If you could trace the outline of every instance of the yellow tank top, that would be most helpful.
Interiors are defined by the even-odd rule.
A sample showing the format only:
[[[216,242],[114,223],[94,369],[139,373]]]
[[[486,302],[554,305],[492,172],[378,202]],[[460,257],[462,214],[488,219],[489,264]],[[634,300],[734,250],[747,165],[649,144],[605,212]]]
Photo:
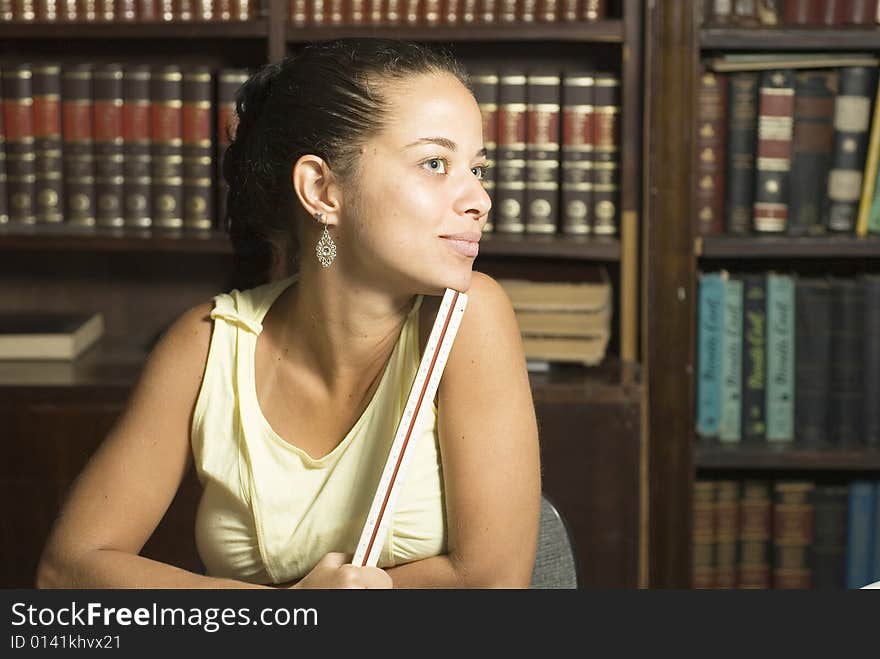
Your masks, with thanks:
[[[281,583],[303,577],[329,551],[354,552],[419,363],[418,311],[423,297],[418,296],[408,316],[375,393],[364,412],[338,446],[327,455],[316,460],[276,434],[260,410],[254,380],[254,349],[265,316],[272,303],[297,277],[293,277],[252,289],[216,295],[211,315],[214,324],[203,382],[196,403],[191,432],[192,451],[203,490],[197,513],[195,534],[198,551],[209,575],[257,583]],[[437,410],[433,404],[419,415],[414,436],[414,451],[380,555],[379,567],[389,567],[446,552],[446,527],[441,463],[436,428]]]

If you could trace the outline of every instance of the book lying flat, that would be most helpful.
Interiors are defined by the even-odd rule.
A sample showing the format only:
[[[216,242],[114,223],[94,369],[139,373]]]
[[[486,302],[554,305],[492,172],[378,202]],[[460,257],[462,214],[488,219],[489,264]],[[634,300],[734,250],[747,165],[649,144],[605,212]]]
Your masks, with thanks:
[[[104,333],[104,320],[101,313],[53,312],[26,312],[22,313],[0,312],[0,360],[72,360],[96,342]]]
[[[608,341],[608,337],[592,337],[588,338],[570,337],[543,337],[523,336],[523,345],[527,361],[538,361],[578,363],[588,366],[594,366],[600,363],[604,357]]]
[[[876,66],[880,61],[876,56],[868,54],[830,53],[751,53],[747,54],[728,54],[721,57],[712,58],[708,63],[709,68],[717,72],[767,70],[784,69],[807,69],[854,66]]]
[[[611,297],[611,286],[607,281],[597,282],[541,282],[513,279],[499,279],[498,282],[506,292],[516,312],[523,311],[600,312],[610,309]]]

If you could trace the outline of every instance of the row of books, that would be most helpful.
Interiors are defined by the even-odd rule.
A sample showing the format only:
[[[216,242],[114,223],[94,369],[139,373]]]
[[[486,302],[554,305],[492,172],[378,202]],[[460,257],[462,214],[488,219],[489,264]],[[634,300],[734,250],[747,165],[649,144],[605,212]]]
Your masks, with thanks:
[[[693,585],[697,588],[762,588],[831,589],[860,588],[880,580],[880,480],[855,480],[847,483],[804,480],[747,478],[734,480],[697,480],[694,485],[693,508]]]
[[[611,331],[612,301],[612,287],[606,271],[597,267],[591,281],[575,282],[544,282],[515,279],[499,279],[499,284],[503,287],[511,302],[520,329],[525,353],[532,369],[541,370],[553,363],[573,363],[589,366],[598,365],[604,358]]]
[[[699,437],[724,442],[793,442],[797,445],[880,446],[880,275],[865,275],[855,278],[816,278],[774,273],[735,275],[725,271],[700,274],[697,316],[697,383],[696,426]]]
[[[505,233],[565,234],[610,236],[618,232],[619,151],[620,77],[608,72],[546,69],[529,70],[516,68],[492,69],[473,67],[470,82],[483,115],[483,135],[490,167],[483,183],[493,198],[493,209],[486,230]]]
[[[698,91],[696,189],[698,231],[701,235],[758,233],[798,235],[815,235],[827,232],[866,234],[880,232],[880,180],[877,167],[880,156],[880,103],[874,103],[878,88],[877,59],[872,56],[839,56],[823,59],[827,63],[854,61],[861,65],[821,67],[822,56],[812,55],[729,55],[708,64],[716,70],[704,70]]]
[[[217,217],[222,217],[226,191],[218,170],[228,139],[230,122],[234,114],[234,93],[247,77],[245,70],[153,65],[25,63],[2,67],[3,111],[0,115],[0,220],[18,224],[63,223],[82,226],[141,227],[212,229]]]
[[[0,0],[0,22],[119,23],[152,22],[232,22],[249,21],[263,15],[269,4],[259,0]]]
[[[359,25],[400,25],[423,26],[488,25],[509,24],[598,22],[606,18],[607,0],[545,0],[539,3],[534,0],[289,0],[289,22],[294,26]]]
[[[702,0],[703,24],[713,27],[736,27],[740,28],[763,27],[850,26],[861,25],[866,26],[880,23],[880,3],[876,0]]]

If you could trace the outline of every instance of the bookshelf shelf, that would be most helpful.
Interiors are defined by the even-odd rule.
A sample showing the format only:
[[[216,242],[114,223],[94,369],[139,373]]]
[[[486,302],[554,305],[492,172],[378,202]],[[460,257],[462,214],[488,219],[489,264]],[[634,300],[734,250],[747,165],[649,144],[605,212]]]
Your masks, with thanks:
[[[880,258],[880,235],[861,238],[853,235],[835,235],[815,237],[771,236],[738,236],[720,235],[699,237],[695,239],[694,247],[695,255],[704,259],[719,258],[753,259],[772,258],[862,258],[869,257]]]
[[[837,447],[807,448],[788,443],[777,445],[697,445],[695,453],[695,465],[698,469],[725,470],[798,470],[821,471],[880,471],[880,449],[863,447],[845,448]]]
[[[853,28],[782,29],[762,28],[745,29],[739,28],[708,28],[700,30],[700,44],[702,49],[707,50],[717,49],[782,51],[787,50],[833,51],[876,50],[880,47],[880,28]]]
[[[481,242],[481,254],[496,256],[520,256],[547,257],[578,260],[619,261],[621,252],[620,242],[613,238],[600,238],[585,236],[494,234],[486,234]]]
[[[404,25],[390,26],[375,26],[287,27],[287,43],[298,43],[328,39],[355,37],[401,38],[422,41],[509,41],[514,42],[539,41],[598,42],[622,43],[624,39],[623,21],[618,20],[607,20],[593,23],[567,24],[496,25],[413,27]]]
[[[220,254],[232,254],[232,247],[224,232],[187,230],[86,227],[60,226],[0,227],[0,251],[25,251],[40,250],[55,251],[138,252],[156,253],[163,252]]]
[[[267,39],[269,24],[267,19],[257,19],[252,21],[242,21],[218,23],[184,22],[116,23],[81,23],[73,24],[38,22],[14,23],[0,23],[0,40],[67,39],[189,39],[193,38],[206,39]]]

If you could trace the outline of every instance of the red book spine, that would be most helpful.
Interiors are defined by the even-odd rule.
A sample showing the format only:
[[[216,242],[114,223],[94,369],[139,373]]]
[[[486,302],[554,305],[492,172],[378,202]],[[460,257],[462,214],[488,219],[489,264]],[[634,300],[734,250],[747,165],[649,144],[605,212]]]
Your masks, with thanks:
[[[818,0],[819,4],[819,14],[821,19],[820,24],[827,26],[837,25],[841,14],[841,9],[837,5],[844,0]]]
[[[589,234],[592,230],[593,151],[595,143],[594,103],[595,77],[590,71],[570,71],[563,74],[562,117],[562,136],[561,229],[563,233],[573,235]]]
[[[811,492],[816,488],[812,482],[790,481],[781,481],[774,484],[773,546],[774,550],[773,587],[779,589],[809,589],[811,585],[811,571],[808,553],[813,542],[813,505],[810,500]]]
[[[8,224],[9,220],[7,197],[6,153],[6,145],[4,119],[4,113],[2,105],[2,94],[0,94],[0,225]],[[2,85],[0,85],[0,91],[2,91]]]
[[[372,8],[368,0],[341,0],[342,6],[340,12],[342,16],[342,23],[350,25],[365,25],[370,23]],[[381,10],[381,2],[377,8]]]
[[[713,481],[696,481],[694,485],[692,505],[692,586],[696,589],[707,589],[714,588],[715,582],[716,518],[715,513],[716,483]]]
[[[756,180],[753,213],[754,229],[759,232],[781,232],[787,230],[794,112],[794,75],[792,70],[762,71],[759,93],[758,126],[758,137],[756,153]]]
[[[766,589],[771,587],[771,560],[770,551],[772,532],[772,510],[769,482],[761,480],[746,480],[741,485],[740,493],[739,540],[737,583],[738,588],[759,589]]]
[[[133,65],[124,67],[123,76],[123,166],[124,222],[126,226],[139,227],[149,227],[152,223],[152,202],[150,194],[152,181],[150,91],[151,71],[149,65]]]
[[[31,22],[37,19],[37,15],[34,0],[12,0],[11,12],[13,21],[22,22]]]
[[[92,226],[96,223],[95,203],[94,134],[92,76],[91,66],[86,63],[67,66],[62,73],[62,98],[64,153],[65,221],[72,224]]]
[[[36,178],[34,194],[34,200],[37,222],[60,222],[64,220],[64,187],[62,183],[63,168],[61,158],[61,67],[57,64],[39,64],[34,67],[33,87],[34,99],[34,149]]]
[[[839,17],[839,23],[845,25],[871,25],[875,22],[877,9],[877,0],[848,0],[839,4],[839,9],[841,13]]]
[[[387,7],[383,21],[386,25],[400,25],[404,20],[407,10],[403,0],[388,0]]]
[[[194,15],[193,20],[199,22],[211,22],[215,21],[215,0],[195,0],[194,5]]]
[[[96,69],[94,75],[95,181],[96,207],[96,221],[98,225],[118,227],[124,225],[123,196],[123,147],[124,137],[123,124],[123,70],[119,64],[109,64]]]
[[[293,26],[300,27],[307,25],[308,19],[308,0],[290,0],[288,4],[289,21]],[[222,20],[229,20],[228,19],[220,19]]]
[[[727,78],[722,74],[704,70],[700,77],[697,112],[697,187],[696,191],[697,209],[697,234],[702,235],[720,234],[724,232],[725,170],[726,151],[725,144],[727,99],[726,94]]]
[[[539,0],[537,4],[537,19],[539,22],[552,23],[560,20],[562,7],[561,0]]]
[[[495,24],[498,20],[498,4],[501,0],[479,0],[478,11],[478,22],[485,24]]]
[[[342,25],[345,20],[343,0],[325,0],[326,15],[325,20],[326,24],[337,26]],[[353,23],[355,19],[355,11],[357,14],[357,18],[361,23],[363,19],[363,4],[362,0],[355,0],[352,4],[352,10],[350,14],[350,19]]]
[[[98,18],[98,0],[78,0],[79,8],[78,10],[79,14],[79,20],[82,22],[96,22]]]
[[[517,21],[518,15],[518,0],[496,0],[497,4],[496,15],[496,20],[501,23],[513,23]]]
[[[160,0],[136,0],[137,16],[140,21],[147,22],[158,21],[163,19],[162,12],[160,8]]]
[[[79,22],[79,8],[77,0],[60,0],[62,4],[60,9],[59,20],[65,22]]]
[[[212,75],[207,67],[193,67],[183,71],[183,108],[182,125],[183,147],[183,222],[186,227],[202,230],[210,229],[214,223],[213,156],[212,152],[211,127],[213,113],[212,92]]]
[[[506,233],[524,233],[526,145],[526,116],[527,110],[526,73],[518,70],[504,72],[499,77],[498,134],[498,161],[496,185],[496,196],[495,231]]]
[[[596,22],[606,19],[606,14],[607,4],[606,0],[582,0],[583,4],[583,10],[582,19],[587,22]]]
[[[151,111],[152,137],[151,141],[152,175],[153,226],[167,228],[180,228],[183,224],[182,189],[182,75],[180,67],[175,65],[167,65],[154,70],[151,79]]]
[[[457,25],[461,22],[462,6],[462,0],[441,0],[440,5],[440,22],[446,25],[453,26]]]
[[[556,234],[559,217],[559,163],[561,83],[560,75],[555,72],[531,72],[527,78],[527,94],[528,100],[526,142],[526,181],[525,228],[528,233]]]
[[[594,131],[595,139],[593,172],[594,176],[593,195],[593,233],[600,235],[612,235],[618,232],[618,198],[619,185],[620,99],[620,79],[611,74],[597,74],[595,78],[595,127]]]
[[[24,224],[32,224],[36,222],[34,203],[34,196],[36,179],[35,172],[35,141],[33,111],[32,72],[29,64],[16,64],[2,68],[2,90],[5,136],[7,204],[10,222]]]
[[[783,6],[783,21],[785,25],[792,26],[799,26],[822,25],[822,8],[819,0],[787,0]]]
[[[478,0],[461,0],[461,23],[465,25],[471,25],[477,22],[478,10],[479,5]]]

